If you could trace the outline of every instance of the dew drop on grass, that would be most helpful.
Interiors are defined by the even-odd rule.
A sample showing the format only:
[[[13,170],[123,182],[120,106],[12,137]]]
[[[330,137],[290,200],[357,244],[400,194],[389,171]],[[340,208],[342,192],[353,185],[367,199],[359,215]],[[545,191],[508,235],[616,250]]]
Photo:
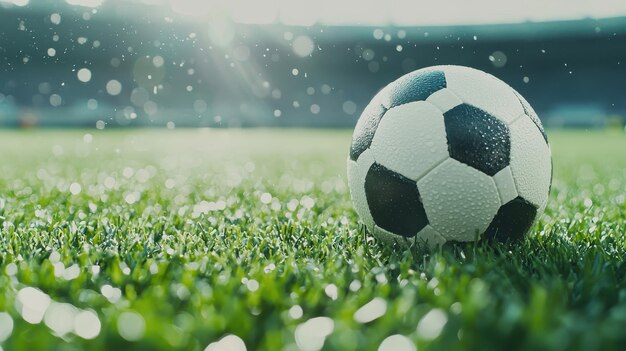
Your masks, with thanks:
[[[290,308],[288,313],[290,318],[294,320],[299,319],[303,316],[303,310],[301,306],[299,305],[295,305]]]
[[[74,327],[74,333],[80,337],[84,339],[93,339],[99,335],[101,330],[101,323],[96,313],[92,311],[86,310],[87,311],[82,311],[76,314],[73,321]]]
[[[44,316],[46,310],[52,301],[49,296],[40,290],[32,287],[25,287],[17,293],[16,306],[20,314],[25,321],[31,324],[37,324],[41,322]]]
[[[303,351],[317,351],[323,348],[326,337],[332,333],[334,329],[334,321],[327,317],[314,317],[297,326],[295,332],[295,338],[297,346]]]
[[[121,297],[121,290],[118,288],[113,287],[107,284],[102,286],[100,290],[102,295],[110,302],[113,303],[117,302]]]
[[[251,279],[246,282],[246,287],[249,291],[254,292],[258,290],[260,286],[258,281],[254,279]]]
[[[264,273],[268,274],[272,272],[276,269],[276,265],[274,263],[270,263],[264,267]]]
[[[65,269],[63,273],[63,278],[68,281],[78,278],[80,274],[80,266],[77,264],[73,264],[73,265]]]
[[[260,201],[264,204],[268,204],[270,203],[272,199],[272,195],[266,192],[266,193],[261,194],[260,199]]]
[[[324,288],[325,293],[330,299],[334,301],[335,300],[338,298],[338,289],[336,285],[334,284],[331,284],[327,285],[325,289]]]
[[[11,335],[13,331],[14,325],[13,319],[12,318],[8,313],[4,312],[0,312],[0,343],[1,343],[8,339]]]
[[[69,190],[72,195],[76,195],[80,194],[80,193],[82,189],[81,185],[78,183],[75,182],[70,185]]]
[[[59,262],[61,257],[60,253],[57,251],[52,251],[48,259],[49,259],[50,262],[54,264],[55,263]]]
[[[61,277],[65,271],[65,265],[61,262],[57,262],[53,264],[54,270],[54,276],[57,277]]]
[[[354,280],[350,283],[349,287],[350,291],[354,292],[358,291],[361,287],[362,285],[360,281],[358,280]]]
[[[311,209],[315,204],[315,200],[312,198],[308,196],[304,196],[299,202],[301,205],[307,209]]]
[[[362,323],[368,323],[383,316],[386,312],[387,308],[387,302],[382,298],[376,297],[364,305],[355,312],[354,317],[355,321]]]
[[[287,204],[287,209],[290,211],[294,211],[297,207],[299,205],[299,201],[295,199],[291,199]]]
[[[66,303],[62,303],[52,302],[50,306],[47,309],[44,316],[44,324],[56,334],[62,336],[69,333],[73,330],[74,326],[73,324],[74,316],[77,310],[74,306]]]
[[[17,274],[18,269],[16,264],[12,262],[8,264],[7,265],[5,268],[5,273],[9,276],[13,276]],[[0,340],[1,342],[1,338]]]
[[[246,351],[247,349],[245,344],[241,338],[233,334],[229,334],[224,337],[218,341],[211,343],[206,347],[204,351]]]
[[[444,327],[448,320],[447,314],[443,310],[439,309],[433,309],[421,318],[417,326],[417,331],[421,338],[428,340],[432,340],[438,337],[441,333]]]
[[[117,326],[118,332],[122,338],[128,341],[137,341],[143,338],[145,331],[145,321],[143,317],[139,314],[134,312],[124,312],[119,315],[117,322]]]
[[[388,337],[383,340],[379,346],[378,351],[416,351],[416,347],[412,341],[408,337],[399,334],[395,334]]]

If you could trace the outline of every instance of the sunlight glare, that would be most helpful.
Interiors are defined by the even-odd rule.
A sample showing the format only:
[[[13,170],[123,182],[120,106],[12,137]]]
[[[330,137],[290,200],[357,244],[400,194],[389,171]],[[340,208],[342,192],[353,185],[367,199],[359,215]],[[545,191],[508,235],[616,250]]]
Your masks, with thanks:
[[[232,18],[235,22],[251,24],[268,24],[275,23],[278,16],[278,0],[259,0],[255,1],[239,0],[232,1]]]
[[[235,36],[235,30],[231,22],[227,20],[223,19],[213,19],[209,24],[209,35],[211,42],[219,46],[225,47],[229,45],[233,40]]]
[[[68,4],[73,5],[88,7],[92,8],[99,7],[105,1],[103,0],[65,0]]]
[[[174,12],[193,18],[206,17],[228,19],[238,23],[255,24],[281,23],[287,25],[309,26],[319,23],[331,25],[450,25],[512,23],[531,21],[568,20],[573,19],[611,17],[626,14],[626,2],[619,0],[609,0],[599,3],[592,2],[582,3],[578,6],[569,6],[569,0],[557,0],[547,3],[542,0],[531,0],[524,2],[512,3],[502,7],[499,0],[478,0],[470,2],[460,0],[440,2],[407,0],[390,0],[377,6],[364,6],[361,0],[322,0],[318,1],[296,0],[165,0]],[[65,0],[71,3],[103,2],[103,0]],[[22,3],[29,0],[0,0],[5,2]],[[143,0],[147,3],[155,0]]]
[[[0,3],[6,3],[11,4],[17,6],[21,6],[19,7],[25,6],[29,4],[29,0],[0,0]]]
[[[317,2],[304,0],[280,0],[279,13],[280,21],[286,25],[293,25],[310,26],[315,24],[320,18],[322,10]]]
[[[169,3],[172,10],[177,13],[183,15],[195,17],[199,17],[208,15],[215,8],[217,4],[213,1],[195,0],[169,0]]]

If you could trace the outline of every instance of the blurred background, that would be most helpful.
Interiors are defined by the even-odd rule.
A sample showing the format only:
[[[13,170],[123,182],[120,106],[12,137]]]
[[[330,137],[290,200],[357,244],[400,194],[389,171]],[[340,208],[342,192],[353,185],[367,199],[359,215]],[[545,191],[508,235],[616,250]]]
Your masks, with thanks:
[[[373,2],[354,0],[283,0],[229,1],[207,0],[0,0],[0,125],[15,128],[38,127],[92,127],[98,129],[141,126],[170,127],[353,127],[362,109],[379,89],[404,73],[436,64],[457,64],[479,68],[507,82],[527,98],[548,127],[623,128],[626,117],[626,1],[532,0],[504,4],[497,0],[465,1],[427,1],[393,0]]]

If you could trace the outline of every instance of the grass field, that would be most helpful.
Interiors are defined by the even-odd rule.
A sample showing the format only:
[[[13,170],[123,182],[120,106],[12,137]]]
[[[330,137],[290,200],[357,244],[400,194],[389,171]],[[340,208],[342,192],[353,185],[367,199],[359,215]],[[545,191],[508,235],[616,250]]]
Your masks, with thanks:
[[[549,132],[554,158],[554,183],[546,212],[524,242],[513,246],[476,244],[454,245],[426,255],[391,250],[366,236],[351,205],[344,168],[351,133],[344,131],[242,131],[184,130],[180,131],[33,131],[0,133],[0,344],[4,350],[206,350],[319,350],[378,350],[444,350],[489,349],[526,350],[625,350],[626,341],[626,135],[619,132]]]

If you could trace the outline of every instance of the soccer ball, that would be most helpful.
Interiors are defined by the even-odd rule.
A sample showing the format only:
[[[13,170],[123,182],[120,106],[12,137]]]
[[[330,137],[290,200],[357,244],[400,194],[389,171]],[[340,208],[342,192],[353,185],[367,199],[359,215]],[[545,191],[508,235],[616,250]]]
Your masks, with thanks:
[[[525,99],[506,83],[482,71],[460,66],[433,66],[404,75],[381,90],[364,110],[355,128],[348,161],[348,180],[353,203],[361,219],[372,234],[380,240],[410,246],[420,242],[432,248],[450,241],[466,242],[484,238],[506,241],[521,239],[545,208],[552,181],[551,152],[545,132],[537,115]]]

